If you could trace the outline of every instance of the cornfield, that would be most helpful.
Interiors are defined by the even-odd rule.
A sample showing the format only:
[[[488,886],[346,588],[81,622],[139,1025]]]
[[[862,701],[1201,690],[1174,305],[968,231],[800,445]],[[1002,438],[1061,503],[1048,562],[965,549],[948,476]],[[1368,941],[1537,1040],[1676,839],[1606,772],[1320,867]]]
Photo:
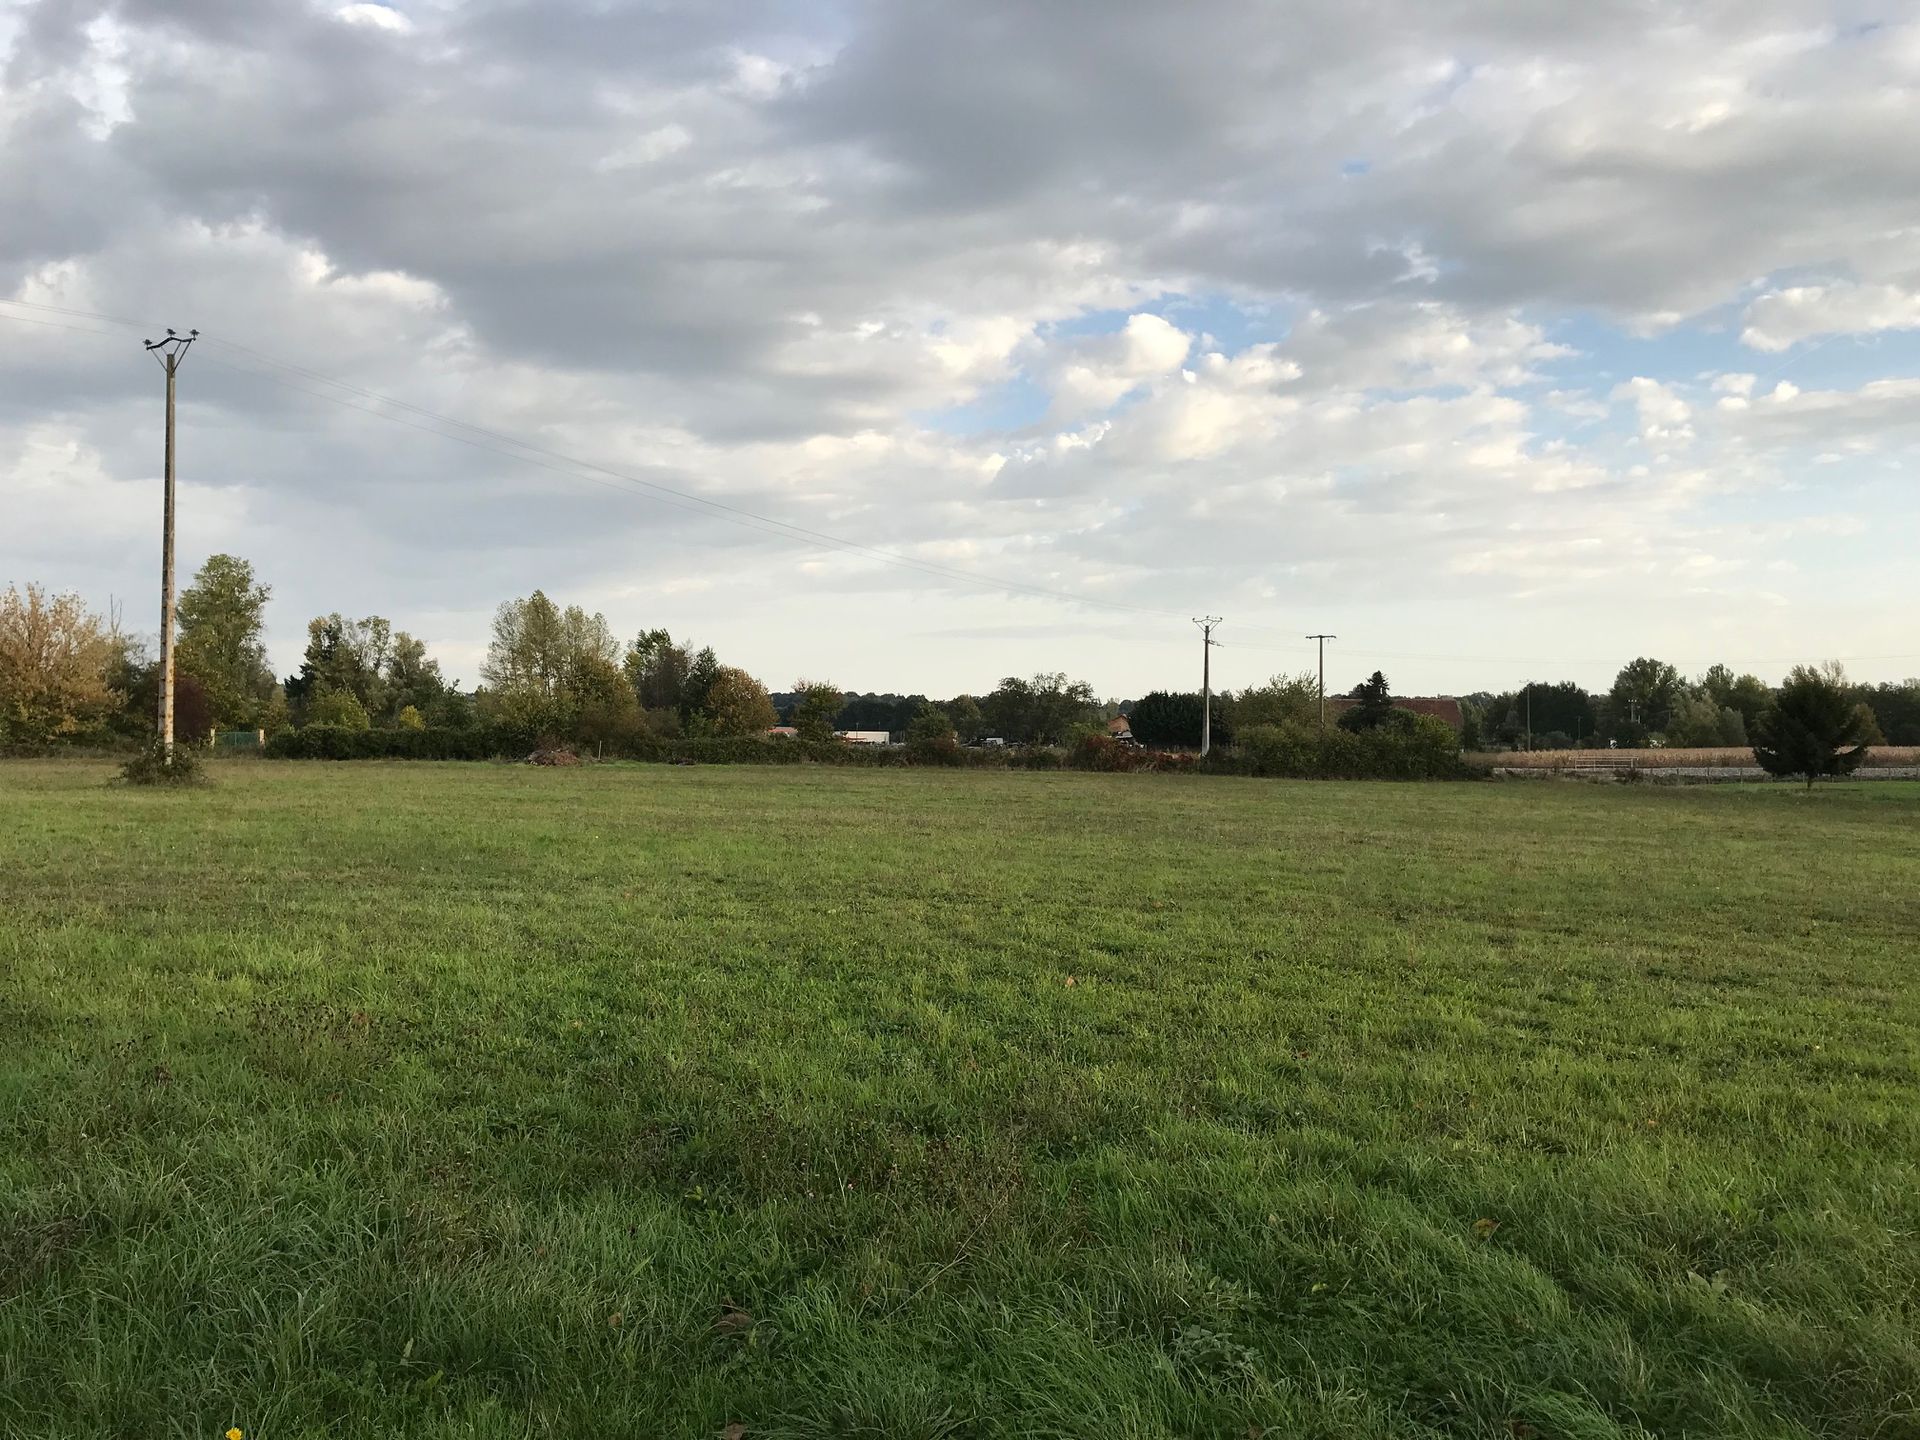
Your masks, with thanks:
[[[1689,767],[1745,767],[1757,764],[1750,747],[1716,747],[1686,748],[1677,747],[1653,749],[1571,749],[1522,752],[1486,752],[1466,756],[1471,762],[1510,769],[1567,769],[1583,767],[1605,767],[1651,769]],[[1864,765],[1893,767],[1920,765],[1920,746],[1871,746]]]

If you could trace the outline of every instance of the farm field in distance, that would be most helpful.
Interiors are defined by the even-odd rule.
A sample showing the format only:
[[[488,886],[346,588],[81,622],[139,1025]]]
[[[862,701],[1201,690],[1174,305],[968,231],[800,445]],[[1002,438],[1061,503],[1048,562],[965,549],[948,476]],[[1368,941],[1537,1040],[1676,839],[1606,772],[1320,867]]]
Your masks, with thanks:
[[[1477,764],[1499,768],[1548,770],[1601,766],[1648,769],[1675,768],[1717,768],[1758,769],[1751,747],[1715,747],[1695,748],[1674,746],[1654,749],[1541,749],[1529,751],[1483,752],[1467,757]],[[1906,770],[1920,765],[1920,746],[1873,745],[1861,765],[1867,773],[1884,769]]]
[[[232,763],[195,794],[121,790],[100,763],[0,763],[0,1436],[176,1437],[771,1436],[1916,1437],[1920,1425],[1920,785],[1399,785],[1048,773],[637,766]]]

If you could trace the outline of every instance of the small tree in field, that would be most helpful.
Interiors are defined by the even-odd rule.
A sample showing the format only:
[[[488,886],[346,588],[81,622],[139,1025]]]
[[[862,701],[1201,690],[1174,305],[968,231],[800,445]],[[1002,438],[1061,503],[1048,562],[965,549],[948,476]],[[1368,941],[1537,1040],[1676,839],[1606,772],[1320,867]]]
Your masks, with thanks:
[[[1856,705],[1845,689],[1815,669],[1796,666],[1779,692],[1772,707],[1755,724],[1754,754],[1759,764],[1770,774],[1781,777],[1805,776],[1809,790],[1817,777],[1851,774],[1866,756],[1866,731]]]

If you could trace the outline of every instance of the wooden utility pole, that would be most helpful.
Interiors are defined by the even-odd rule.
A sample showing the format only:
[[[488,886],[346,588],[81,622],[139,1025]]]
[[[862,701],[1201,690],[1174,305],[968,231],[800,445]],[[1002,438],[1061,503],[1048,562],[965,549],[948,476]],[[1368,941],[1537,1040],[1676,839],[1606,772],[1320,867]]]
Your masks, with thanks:
[[[165,427],[162,585],[158,726],[161,743],[170,764],[174,746],[175,514],[176,476],[175,463],[176,377],[182,359],[199,332],[192,330],[183,338],[170,328],[161,342],[143,341],[146,350],[155,356],[165,372]]]
[[[1325,702],[1324,649],[1326,641],[1338,638],[1332,634],[1312,634],[1304,637],[1318,642],[1319,664],[1319,696],[1320,726],[1324,730],[1326,722]]]
[[[1210,651],[1216,643],[1211,640],[1211,629],[1221,622],[1221,617],[1205,616],[1194,618],[1193,622],[1203,630],[1203,701],[1202,730],[1200,754],[1204,757],[1210,752],[1211,733]]]

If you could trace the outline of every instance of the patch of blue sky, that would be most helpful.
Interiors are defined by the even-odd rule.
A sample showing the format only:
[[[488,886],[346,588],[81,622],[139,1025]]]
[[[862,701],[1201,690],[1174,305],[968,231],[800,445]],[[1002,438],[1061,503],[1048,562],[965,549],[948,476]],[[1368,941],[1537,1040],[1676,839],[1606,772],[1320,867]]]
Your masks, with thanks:
[[[988,388],[973,400],[963,405],[913,413],[909,418],[919,427],[960,437],[1021,431],[1037,425],[1049,407],[1050,397],[1042,387],[1022,374]]]
[[[1697,322],[1646,335],[1624,331],[1590,315],[1576,315],[1545,326],[1549,339],[1580,352],[1537,367],[1549,389],[1588,388],[1603,397],[1612,387],[1637,375],[1677,385],[1700,384],[1702,377],[1728,373],[1757,375],[1756,388],[1764,392],[1783,379],[1803,389],[1852,389],[1875,379],[1920,374],[1920,331],[1892,331],[1869,335],[1816,336],[1779,352],[1759,350],[1741,342],[1738,315],[1729,315],[1724,323]]]
[[[1197,294],[1170,293],[1133,307],[1091,310],[1047,326],[1042,333],[1048,340],[1067,340],[1118,333],[1133,314],[1148,313],[1157,315],[1190,334],[1210,336],[1215,347],[1232,354],[1251,345],[1283,340],[1290,331],[1293,317],[1291,310],[1264,302],[1239,299],[1221,292],[1205,292]]]

